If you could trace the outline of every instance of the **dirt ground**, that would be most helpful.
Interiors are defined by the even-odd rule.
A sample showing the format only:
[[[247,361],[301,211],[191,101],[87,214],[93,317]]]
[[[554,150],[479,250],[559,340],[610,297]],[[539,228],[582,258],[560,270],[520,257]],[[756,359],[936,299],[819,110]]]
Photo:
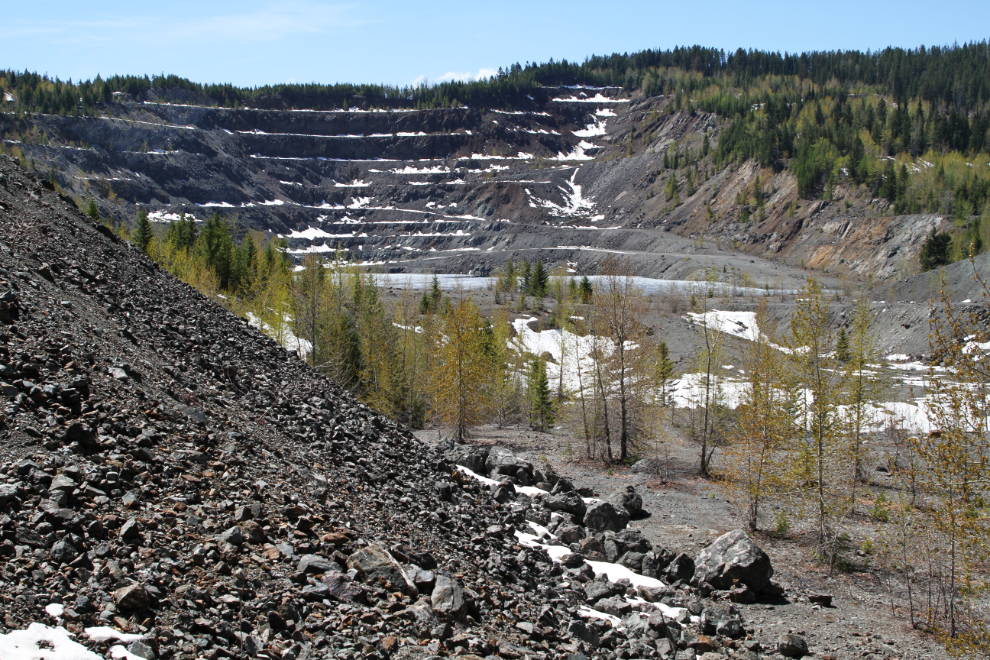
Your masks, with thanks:
[[[778,635],[788,632],[807,635],[813,656],[838,660],[857,658],[945,658],[949,657],[937,640],[911,628],[906,611],[892,612],[889,594],[879,579],[861,565],[851,573],[833,572],[813,559],[812,541],[802,530],[802,520],[792,520],[792,530],[784,539],[757,533],[756,539],[771,557],[776,579],[787,589],[786,604],[738,605],[744,620],[753,626],[764,649],[775,648]],[[490,426],[476,429],[471,443],[506,447],[535,465],[545,462],[580,487],[590,487],[600,496],[631,484],[642,494],[648,517],[630,522],[630,527],[638,529],[656,546],[694,555],[717,536],[743,525],[739,512],[717,485],[698,476],[698,447],[682,438],[674,439],[667,481],[662,481],[652,474],[638,474],[627,468],[583,460],[584,451],[580,440],[562,430],[552,433],[538,433],[523,427],[497,429]],[[810,602],[807,596],[817,594],[833,595],[833,606],[826,608]],[[438,430],[427,430],[416,433],[424,442],[435,443],[439,440]],[[865,533],[863,521],[853,533]]]

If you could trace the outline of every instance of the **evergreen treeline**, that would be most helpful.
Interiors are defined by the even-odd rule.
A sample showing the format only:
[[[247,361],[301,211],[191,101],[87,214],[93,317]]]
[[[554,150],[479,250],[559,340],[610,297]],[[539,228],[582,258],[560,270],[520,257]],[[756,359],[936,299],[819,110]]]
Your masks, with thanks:
[[[26,110],[63,114],[94,112],[98,103],[111,101],[114,91],[138,96],[154,89],[160,93],[181,89],[204,95],[221,107],[282,105],[320,109],[340,108],[365,101],[374,107],[434,108],[462,104],[488,108],[518,101],[540,87],[577,84],[621,87],[629,91],[641,90],[648,95],[684,93],[690,95],[709,86],[712,80],[724,80],[727,86],[749,90],[751,94],[740,97],[739,105],[762,101],[757,97],[776,92],[776,78],[791,78],[823,88],[838,85],[850,89],[867,87],[893,98],[918,99],[965,114],[983,108],[990,100],[990,57],[986,40],[948,47],[890,48],[875,52],[845,51],[818,51],[796,54],[740,49],[733,52],[697,46],[590,57],[583,62],[517,63],[501,69],[491,79],[469,82],[453,81],[430,86],[283,84],[248,88],[225,84],[199,84],[174,75],[116,76],[74,83],[29,72],[0,71],[0,88],[14,95]]]

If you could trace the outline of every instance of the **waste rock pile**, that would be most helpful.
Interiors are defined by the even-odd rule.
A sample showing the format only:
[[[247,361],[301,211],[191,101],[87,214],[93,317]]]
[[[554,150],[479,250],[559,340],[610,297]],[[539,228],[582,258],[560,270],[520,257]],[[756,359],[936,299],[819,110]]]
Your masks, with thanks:
[[[694,558],[655,547],[626,524],[642,514],[642,497],[627,490],[601,498],[502,450],[425,446],[406,429],[375,413],[227,310],[167,274],[137,250],[79,212],[74,203],[3,156],[0,160],[0,423],[0,648],[70,649],[73,657],[184,658],[421,658],[450,656],[515,658],[594,657],[755,657],[761,648],[734,605],[778,596],[768,559],[741,531],[729,534]]]

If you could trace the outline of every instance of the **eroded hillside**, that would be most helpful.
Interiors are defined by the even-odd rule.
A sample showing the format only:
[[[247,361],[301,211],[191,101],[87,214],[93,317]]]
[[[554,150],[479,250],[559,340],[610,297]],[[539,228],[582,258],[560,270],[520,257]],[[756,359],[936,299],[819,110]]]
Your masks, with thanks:
[[[231,109],[152,102],[120,96],[98,117],[4,115],[0,122],[8,148],[17,148],[40,173],[50,172],[64,190],[82,201],[94,197],[102,214],[116,222],[131,222],[141,207],[156,221],[176,220],[182,212],[200,219],[217,212],[235,218],[241,227],[287,236],[293,254],[343,251],[350,259],[395,271],[485,272],[511,257],[568,265],[577,272],[592,272],[603,251],[624,253],[642,275],[669,278],[696,277],[705,267],[729,263],[757,284],[776,283],[766,274],[771,262],[810,267],[836,275],[885,279],[915,274],[919,246],[930,229],[944,223],[939,215],[893,216],[886,200],[869,199],[855,185],[838,183],[828,200],[799,200],[795,178],[783,163],[762,170],[754,161],[718,168],[713,155],[725,121],[702,111],[673,111],[672,98],[624,94],[620,88],[553,88],[524,107],[490,111],[474,108],[380,111],[356,109],[331,111]]]

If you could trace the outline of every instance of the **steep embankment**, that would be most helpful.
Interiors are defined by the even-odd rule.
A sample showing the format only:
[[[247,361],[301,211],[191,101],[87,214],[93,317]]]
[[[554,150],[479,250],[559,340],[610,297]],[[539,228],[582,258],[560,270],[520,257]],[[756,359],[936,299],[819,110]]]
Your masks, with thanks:
[[[452,446],[442,452],[422,445],[405,429],[375,414],[238,318],[178,281],[75,209],[73,204],[2,157],[0,164],[0,372],[3,404],[0,427],[0,598],[4,605],[0,643],[37,651],[39,640],[57,644],[54,657],[95,658],[84,649],[71,650],[61,629],[27,625],[42,622],[65,627],[97,652],[120,640],[139,658],[309,657],[429,657],[454,654],[534,659],[581,652],[602,657],[657,657],[675,647],[696,650],[761,648],[735,606],[781,597],[765,554],[736,537],[705,550],[696,558],[669,553],[624,526],[642,500],[625,490],[600,503],[548,469],[539,469],[503,451],[479,452]],[[748,559],[745,567],[718,563],[732,551]],[[799,649],[801,639],[781,642]]]
[[[181,212],[201,219],[217,211],[236,218],[241,226],[288,236],[293,253],[344,251],[349,258],[395,271],[486,272],[512,256],[570,266],[579,272],[593,272],[603,250],[625,254],[640,274],[670,278],[696,275],[720,249],[749,255],[732,265],[759,284],[769,261],[859,277],[892,278],[912,274],[924,234],[942,222],[938,215],[889,217],[886,201],[863,198],[864,192],[839,184],[830,201],[798,201],[795,179],[783,164],[762,171],[752,162],[717,169],[713,157],[724,122],[711,113],[671,111],[671,98],[627,96],[618,88],[548,88],[524,106],[493,110],[470,108],[416,111],[228,109],[126,100],[104,105],[100,118],[4,115],[0,121],[9,148],[19,148],[41,173],[53,170],[61,186],[81,199],[96,198],[104,216],[131,223],[139,206],[157,220],[176,219]],[[754,203],[757,186],[764,201],[761,216]],[[681,166],[664,168],[679,154]],[[676,198],[667,186],[677,180]],[[750,269],[749,257],[761,262]]]

